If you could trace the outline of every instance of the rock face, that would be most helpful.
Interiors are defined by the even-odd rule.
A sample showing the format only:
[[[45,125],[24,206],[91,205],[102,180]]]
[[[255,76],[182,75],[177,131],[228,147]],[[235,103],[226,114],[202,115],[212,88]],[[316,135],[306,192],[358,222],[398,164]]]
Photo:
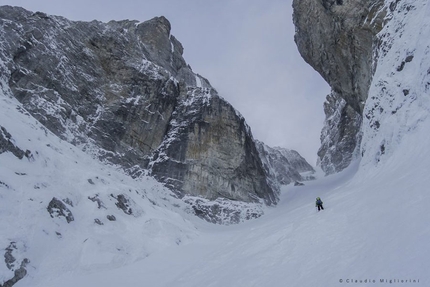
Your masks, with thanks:
[[[287,185],[293,182],[307,180],[308,178],[302,176],[303,173],[314,173],[315,171],[311,165],[296,151],[278,147],[272,148],[257,140],[257,148],[263,163],[263,165],[272,182],[276,185]]]
[[[328,174],[339,171],[348,166],[359,150],[361,137],[360,128],[362,121],[364,104],[367,99],[370,85],[375,68],[373,58],[374,47],[377,43],[376,34],[382,29],[384,17],[386,13],[382,8],[384,1],[380,0],[317,0],[293,0],[294,13],[293,18],[296,29],[295,41],[302,56],[331,86],[333,92],[327,98],[325,105],[326,120],[321,139],[322,145],[318,153],[320,166]]]
[[[360,166],[377,166],[385,163],[399,151],[399,146],[409,143],[407,147],[417,154],[417,161],[421,161],[421,152],[415,147],[417,139],[411,141],[410,137],[420,133],[426,135],[420,141],[427,142],[428,130],[428,121],[430,113],[430,54],[430,27],[428,23],[430,12],[430,2],[423,0],[406,0],[400,1],[392,0],[386,1],[386,21],[382,30],[377,36],[377,45],[375,45],[375,60],[377,64],[363,115],[363,137],[361,149],[362,158]]]
[[[318,161],[317,165],[321,167],[326,174],[330,174],[338,172],[347,167],[358,154],[360,149],[361,135],[361,127],[362,119],[361,115],[354,110],[340,95],[332,91],[324,104],[324,109],[326,116],[325,124],[321,133],[321,146],[318,152]]]
[[[40,12],[33,13],[20,8],[4,6],[0,8],[0,52],[1,90],[9,90],[22,103],[26,110],[57,136],[108,162],[120,165],[130,174],[138,176],[147,170],[158,179],[165,182],[181,196],[185,194],[196,195],[213,200],[219,197],[250,202],[264,201],[268,205],[277,203],[277,195],[268,182],[250,130],[243,118],[233,107],[219,96],[206,79],[194,73],[182,57],[183,47],[170,33],[170,24],[163,16],[141,23],[136,21],[86,22],[73,22],[61,17],[49,16]],[[2,142],[7,142],[7,135],[2,132]]]
[[[260,197],[268,204],[275,203],[277,199],[276,195],[269,186],[250,130],[244,119],[233,107],[218,96],[215,90],[209,88],[189,87],[179,98],[178,104],[173,114],[174,119],[171,123],[167,132],[167,138],[156,152],[150,164],[151,171],[164,181],[169,183],[177,189],[187,190],[189,195],[202,195],[206,198],[213,200],[220,197],[248,202],[257,201]]]

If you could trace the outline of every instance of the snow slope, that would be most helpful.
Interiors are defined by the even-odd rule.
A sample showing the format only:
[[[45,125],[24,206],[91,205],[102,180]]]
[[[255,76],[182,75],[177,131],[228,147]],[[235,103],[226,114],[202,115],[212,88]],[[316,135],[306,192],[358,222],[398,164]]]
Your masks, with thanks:
[[[30,261],[26,267],[28,276],[16,286],[29,286],[45,280],[51,274],[61,274],[70,271],[104,270],[124,265],[146,257],[171,245],[180,245],[197,236],[198,232],[187,218],[192,216],[187,213],[187,205],[182,201],[173,197],[171,192],[152,178],[143,176],[136,179],[132,179],[115,166],[101,163],[51,133],[25,111],[17,100],[0,93],[0,125],[12,136],[11,140],[19,149],[31,151],[31,157],[20,159],[9,152],[0,153],[0,248],[10,253],[15,260],[10,265],[0,264],[0,285],[10,279],[26,258]],[[48,209],[49,204],[54,197],[63,202],[73,216],[73,221],[68,222],[64,216],[50,216]],[[127,199],[125,212],[119,208],[119,197]],[[107,216],[115,217],[114,221],[109,220]]]
[[[282,190],[281,200],[277,208],[269,209],[264,217],[236,226],[213,226],[198,222],[194,223],[200,231],[199,237],[187,244],[170,247],[145,259],[117,269],[86,274],[68,274],[55,278],[39,286],[177,286],[310,286],[376,286],[386,284],[393,286],[430,286],[430,244],[430,214],[428,210],[430,178],[428,174],[430,163],[430,120],[428,116],[430,109],[430,71],[430,5],[428,0],[416,0],[394,1],[386,0],[385,4],[387,15],[386,25],[379,35],[380,42],[375,52],[378,56],[375,74],[365,108],[361,158],[342,173],[312,182],[303,187],[287,187]],[[318,213],[314,208],[315,196],[321,196],[327,209]]]
[[[235,226],[218,226],[198,225],[201,235],[189,244],[175,246],[126,267],[84,275],[74,273],[62,276],[40,286],[156,286],[304,286],[342,286],[339,280],[376,280],[377,286],[381,280],[399,280],[393,286],[429,286],[430,248],[428,241],[430,237],[430,216],[426,209],[430,196],[426,190],[430,182],[425,176],[430,157],[428,152],[425,159],[419,167],[421,171],[411,167],[411,172],[405,173],[394,165],[388,164],[387,169],[370,177],[356,172],[356,165],[340,174],[309,183],[304,187],[284,187],[280,204],[261,218]],[[325,203],[325,211],[317,212],[314,206],[314,198],[320,195]],[[407,152],[396,160],[410,159]],[[400,280],[417,280],[420,283],[405,283]],[[374,286],[362,283],[353,286]],[[409,143],[404,143],[406,152]]]

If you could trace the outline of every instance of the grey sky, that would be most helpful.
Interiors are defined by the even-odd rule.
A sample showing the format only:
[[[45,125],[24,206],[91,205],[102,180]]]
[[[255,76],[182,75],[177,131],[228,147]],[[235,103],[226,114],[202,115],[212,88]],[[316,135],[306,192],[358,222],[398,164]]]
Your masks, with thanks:
[[[319,138],[324,119],[323,104],[325,97],[329,92],[329,87],[321,78],[300,56],[293,40],[294,28],[292,21],[292,0],[219,0],[215,1],[203,0],[123,0],[119,1],[87,0],[62,1],[58,0],[0,0],[0,5],[20,6],[31,11],[41,11],[48,14],[64,16],[68,19],[90,21],[95,19],[102,21],[129,19],[143,21],[163,15],[171,22],[173,35],[184,45],[184,58],[194,71],[207,78],[222,97],[229,101],[245,118],[252,130],[254,137],[271,146],[280,146],[296,150],[304,156],[311,164],[315,164],[320,143]]]

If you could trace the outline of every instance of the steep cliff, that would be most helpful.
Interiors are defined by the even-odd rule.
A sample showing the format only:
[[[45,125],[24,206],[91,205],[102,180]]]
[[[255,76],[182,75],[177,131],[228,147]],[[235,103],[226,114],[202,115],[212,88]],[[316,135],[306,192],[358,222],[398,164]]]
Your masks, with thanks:
[[[214,89],[189,87],[186,93],[181,94],[167,133],[167,138],[155,153],[150,164],[150,170],[164,181],[181,190],[186,190],[189,195],[199,195],[213,200],[219,197],[231,199],[236,199],[247,202],[257,201],[261,197],[267,204],[276,203],[277,199],[276,195],[269,186],[250,130],[244,119],[233,107],[218,96]]]
[[[263,165],[271,181],[276,185],[287,185],[293,182],[300,182],[300,181],[312,179],[312,175],[315,171],[313,168],[297,151],[279,147],[272,148],[260,141],[256,141],[257,148],[263,163]]]
[[[374,166],[386,165],[399,155],[399,147],[407,145],[409,150],[416,162],[425,163],[422,157],[423,149],[427,149],[428,137],[428,121],[430,113],[430,12],[430,3],[425,0],[406,0],[402,1],[386,0],[385,5],[386,15],[384,27],[377,36],[377,45],[375,45],[375,59],[377,63],[365,108],[362,127],[363,137],[361,148],[362,166],[367,168]],[[416,167],[405,167],[402,162],[397,168],[410,172]],[[424,147],[420,149],[416,147],[424,143]]]
[[[160,17],[141,23],[136,21],[86,22],[75,22],[56,16],[49,16],[40,12],[33,13],[20,8],[5,6],[0,8],[0,30],[1,88],[18,99],[26,110],[57,136],[108,162],[120,165],[131,175],[137,176],[148,171],[158,179],[168,184],[181,196],[186,194],[200,196],[213,200],[219,197],[248,202],[264,202],[269,205],[277,202],[277,193],[269,185],[250,130],[243,117],[212,88],[207,80],[193,72],[182,57],[183,47],[170,33],[170,24],[166,18]]]
[[[356,157],[359,153],[361,138],[360,129],[362,122],[364,105],[368,97],[368,92],[376,65],[374,58],[374,48],[378,43],[376,35],[382,28],[386,11],[383,0],[361,0],[357,1],[349,0],[293,0],[294,13],[293,18],[296,28],[295,41],[302,56],[331,86],[333,92],[327,98],[324,108],[326,116],[325,126],[321,136],[322,145],[318,153],[320,166],[328,174],[340,171],[349,165],[352,159]]]

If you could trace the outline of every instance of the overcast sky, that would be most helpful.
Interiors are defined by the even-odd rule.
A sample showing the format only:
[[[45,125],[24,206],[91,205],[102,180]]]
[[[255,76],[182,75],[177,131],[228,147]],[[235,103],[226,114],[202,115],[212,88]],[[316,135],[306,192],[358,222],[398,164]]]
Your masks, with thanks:
[[[308,160],[310,164],[315,165],[320,141],[320,132],[324,121],[323,104],[325,97],[329,92],[329,87],[315,71],[305,63],[299,54],[293,39],[294,31],[292,20],[291,0],[117,0],[75,0],[71,1],[55,0],[0,0],[0,5],[20,6],[31,11],[40,11],[53,15],[60,15],[72,20],[90,21],[95,19],[102,21],[129,19],[143,21],[163,15],[171,22],[172,34],[184,45],[184,58],[194,71],[208,79],[214,88],[242,114],[251,127],[254,137],[271,146],[279,146],[297,150]]]

